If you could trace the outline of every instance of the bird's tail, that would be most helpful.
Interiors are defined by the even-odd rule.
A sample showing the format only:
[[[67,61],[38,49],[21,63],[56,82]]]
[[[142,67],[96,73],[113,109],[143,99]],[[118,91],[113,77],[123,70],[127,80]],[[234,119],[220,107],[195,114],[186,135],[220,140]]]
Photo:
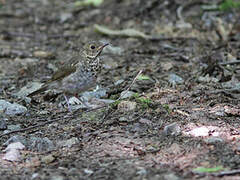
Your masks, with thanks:
[[[32,92],[33,93],[28,94],[27,97],[31,97],[36,95],[47,90],[48,88],[48,86],[45,86],[41,87],[41,88],[37,90]]]

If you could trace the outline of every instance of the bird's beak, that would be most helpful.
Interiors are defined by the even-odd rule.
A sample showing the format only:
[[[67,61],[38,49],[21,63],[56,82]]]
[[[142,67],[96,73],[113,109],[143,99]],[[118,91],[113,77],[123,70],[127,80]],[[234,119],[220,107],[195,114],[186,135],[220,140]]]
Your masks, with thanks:
[[[104,50],[102,49],[110,44],[109,43],[105,43],[105,44],[99,47],[98,50],[100,51]]]
[[[104,47],[108,46],[109,44],[110,43],[105,43],[105,44],[99,47],[98,50],[99,51],[95,57],[95,59],[100,55]]]

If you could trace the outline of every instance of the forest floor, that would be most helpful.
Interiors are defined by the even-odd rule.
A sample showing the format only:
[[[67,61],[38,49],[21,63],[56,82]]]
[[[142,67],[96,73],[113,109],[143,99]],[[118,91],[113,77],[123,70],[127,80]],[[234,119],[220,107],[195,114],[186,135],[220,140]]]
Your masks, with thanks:
[[[2,179],[51,179],[55,180],[74,179],[163,179],[171,180],[188,179],[240,179],[240,108],[239,104],[240,92],[240,65],[240,18],[239,7],[227,8],[227,4],[217,0],[211,1],[129,0],[104,1],[101,5],[80,5],[80,1],[38,0],[0,0],[0,99],[24,107],[23,111],[16,114],[7,113],[6,109],[1,109],[0,122],[1,133],[0,174]],[[93,40],[109,42],[110,46],[102,53],[103,69],[99,77],[100,95],[107,102],[116,102],[106,105],[97,98],[90,98],[89,102],[95,105],[93,109],[78,109],[72,115],[61,104],[65,99],[52,90],[33,97],[31,103],[18,94],[23,87],[30,87],[32,82],[39,83],[45,81],[70,58],[80,50],[83,44]],[[14,151],[13,155],[7,156],[6,146],[20,141],[24,149]],[[123,99],[120,94],[127,89],[127,98]]]

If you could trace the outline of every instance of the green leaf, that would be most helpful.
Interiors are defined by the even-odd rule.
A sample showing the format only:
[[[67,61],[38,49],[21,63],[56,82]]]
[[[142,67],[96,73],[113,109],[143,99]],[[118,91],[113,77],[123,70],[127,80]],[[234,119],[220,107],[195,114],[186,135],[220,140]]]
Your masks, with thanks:
[[[221,166],[216,166],[218,167],[210,168],[200,167],[193,169],[193,172],[200,173],[211,173],[223,170],[225,169]]]
[[[168,104],[163,104],[162,107],[170,114],[172,111],[169,106]]]
[[[150,77],[143,75],[139,75],[137,79],[140,80],[150,80]]]
[[[228,0],[224,0],[219,6],[219,10],[224,11],[225,11],[236,8],[240,8],[240,2],[238,1]]]
[[[88,6],[92,5],[97,7],[98,6],[102,4],[104,0],[80,0],[82,1],[77,1],[75,2],[75,6]]]

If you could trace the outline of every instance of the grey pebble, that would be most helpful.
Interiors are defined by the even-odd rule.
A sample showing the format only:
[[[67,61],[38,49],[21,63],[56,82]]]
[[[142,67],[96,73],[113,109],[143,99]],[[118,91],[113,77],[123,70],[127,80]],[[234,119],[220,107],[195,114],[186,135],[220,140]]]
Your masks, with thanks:
[[[9,125],[7,126],[8,130],[13,131],[21,129],[21,125],[19,124],[15,125]]]
[[[15,103],[13,103],[13,104],[9,102],[4,100],[0,100],[0,111],[3,111],[6,115],[13,116],[22,114],[26,112],[27,110],[27,108],[19,104]]]
[[[119,99],[123,99],[131,97],[135,94],[135,92],[129,91],[122,91],[120,96],[121,98]]]
[[[53,142],[46,137],[42,138],[38,137],[30,137],[29,139],[22,136],[16,135],[8,139],[3,145],[6,146],[12,143],[19,142],[21,142],[24,146],[25,144],[26,149],[31,150],[33,150],[39,152],[48,151],[53,150],[55,146],[54,146]]]
[[[28,143],[28,149],[37,151],[38,152],[49,151],[54,149],[54,145],[53,142],[46,137],[42,138],[36,137],[31,137]]]
[[[164,132],[163,130],[164,135],[169,136],[167,135],[175,136],[179,135],[181,132],[181,130],[178,124],[177,123],[173,123],[164,127]]]
[[[7,129],[7,124],[5,119],[0,119],[0,130],[4,130]]]
[[[170,74],[168,78],[168,82],[173,86],[175,86],[179,84],[182,84],[184,82],[183,78],[175,74]]]
[[[27,141],[25,137],[17,135],[11,137],[2,145],[7,146],[12,143],[16,142],[20,142],[26,146],[27,145]]]
[[[222,143],[223,141],[224,140],[218,137],[210,137],[204,140],[207,144],[209,144]]]

